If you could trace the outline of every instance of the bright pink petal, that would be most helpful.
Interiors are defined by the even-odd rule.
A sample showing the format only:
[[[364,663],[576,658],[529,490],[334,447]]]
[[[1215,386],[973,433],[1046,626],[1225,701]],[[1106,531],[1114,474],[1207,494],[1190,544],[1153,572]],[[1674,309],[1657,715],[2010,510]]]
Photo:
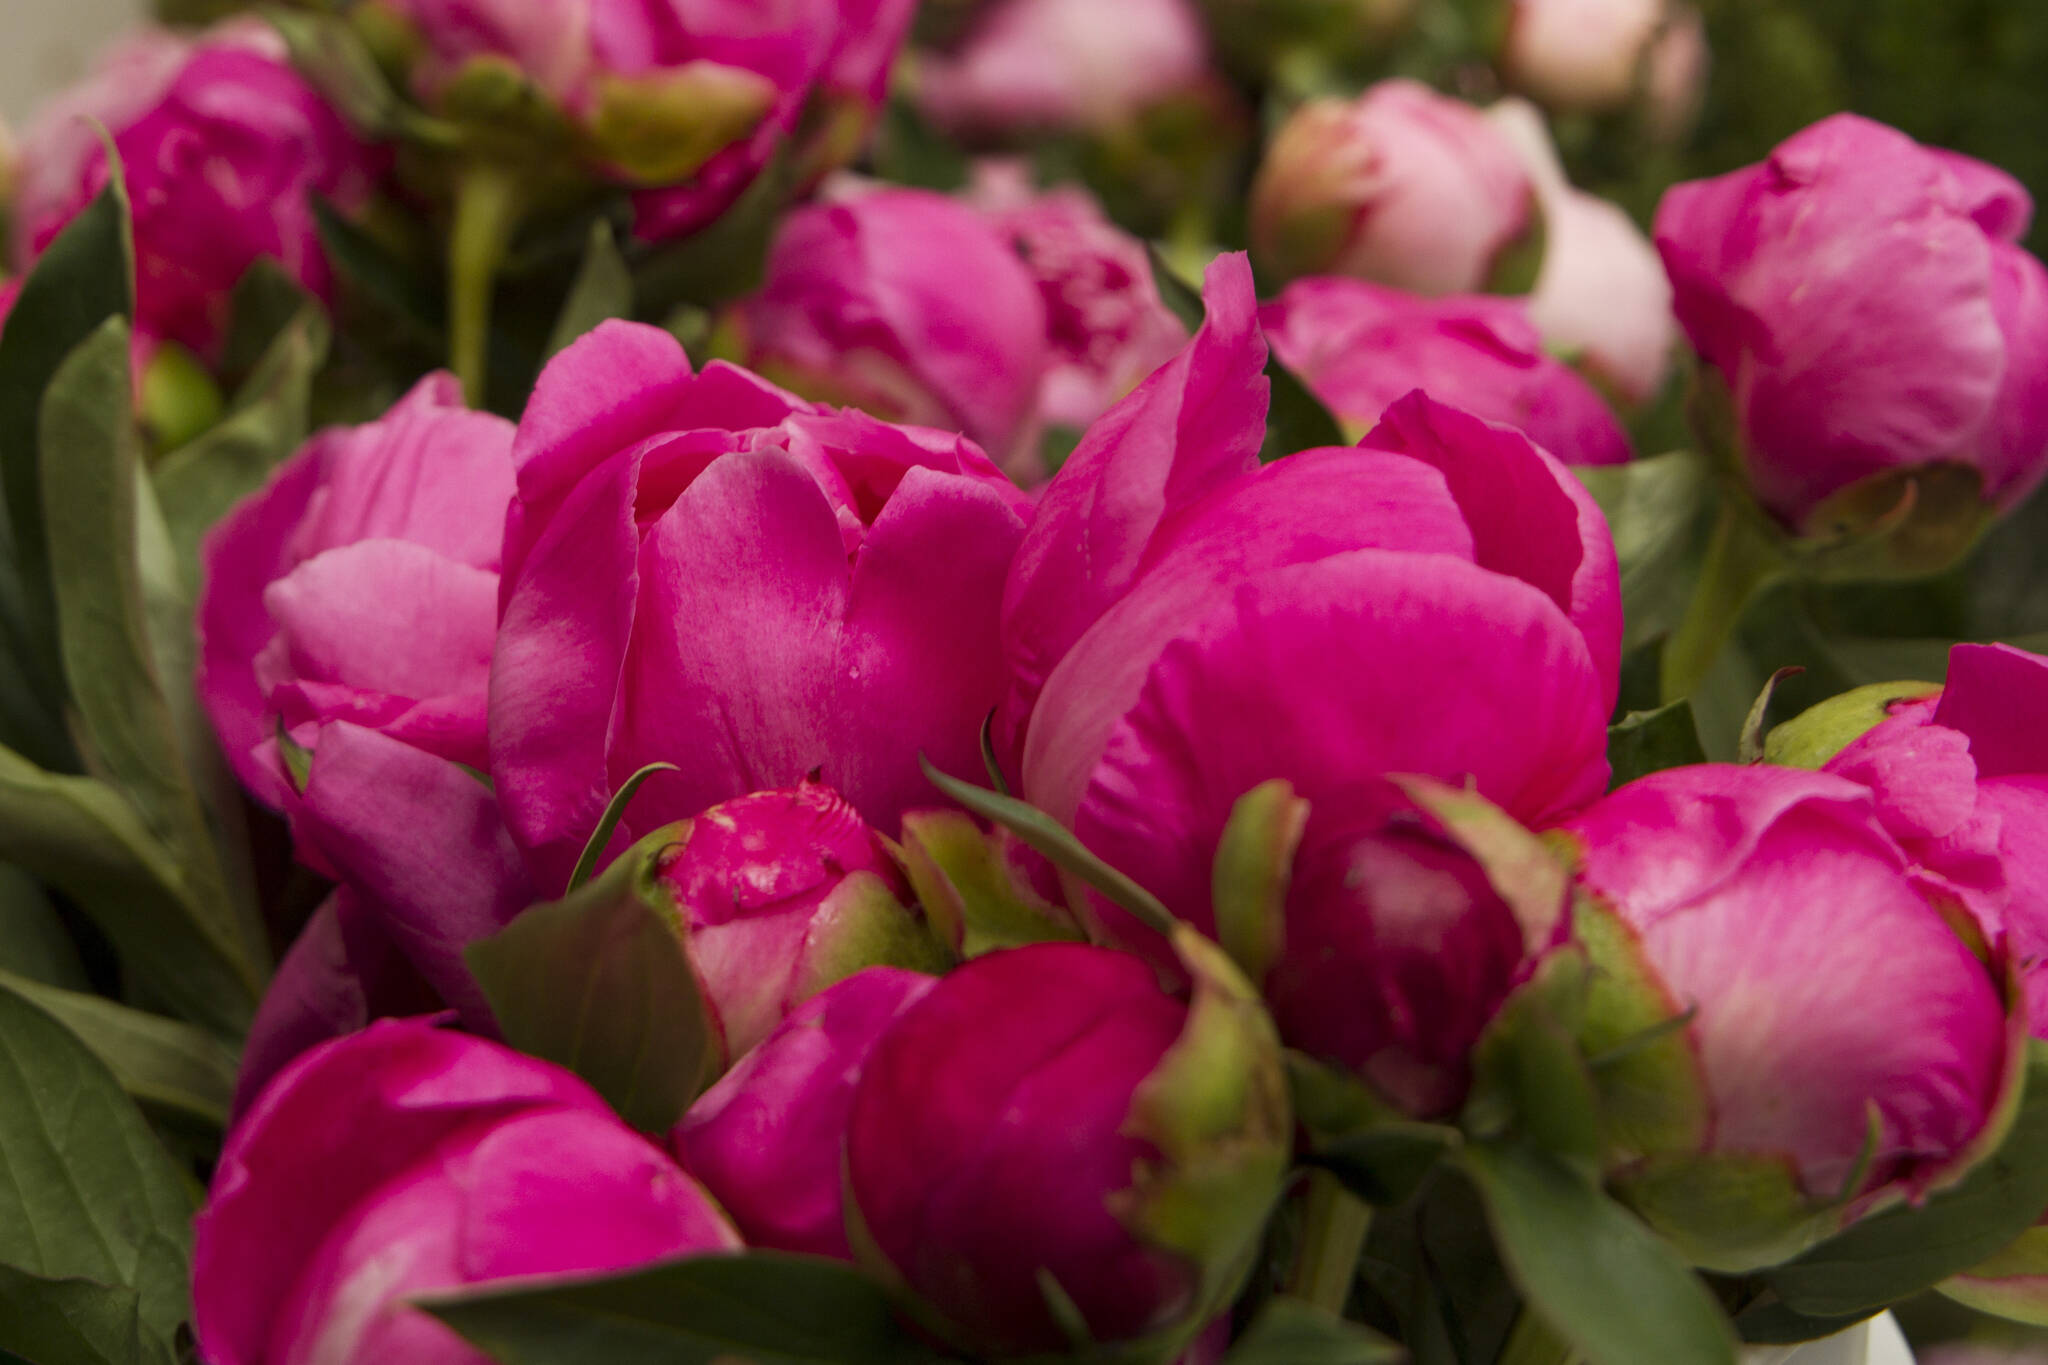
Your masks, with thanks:
[[[286,645],[292,675],[413,698],[426,698],[468,690],[482,693],[496,630],[497,574],[448,559],[425,545],[399,540],[364,540],[320,553],[268,585],[262,598]]]
[[[1157,528],[1173,511],[1190,505],[1224,482],[1255,469],[1264,433],[1269,384],[1263,372],[1268,350],[1259,330],[1250,268],[1242,255],[1226,255],[1211,264],[1204,291],[1208,319],[1187,347],[1094,425],[1041,496],[1033,523],[1018,552],[1003,602],[1002,641],[1012,685],[999,720],[1000,738],[1013,755],[1021,749],[1026,724],[1046,679],[1066,651],[1128,589]]]
[[[2048,773],[2048,659],[2007,645],[1959,644],[1951,649],[1947,684],[1936,707],[1932,723],[1962,732],[1970,741],[1970,752],[1980,778]]]

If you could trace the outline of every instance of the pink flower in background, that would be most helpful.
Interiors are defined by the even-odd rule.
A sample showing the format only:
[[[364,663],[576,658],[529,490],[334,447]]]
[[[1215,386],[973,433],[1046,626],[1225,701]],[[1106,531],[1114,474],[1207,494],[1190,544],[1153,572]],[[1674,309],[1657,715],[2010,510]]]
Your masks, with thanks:
[[[922,56],[916,73],[919,101],[938,122],[955,130],[1011,132],[1032,129],[1107,131],[1128,123],[1153,106],[1210,82],[1208,43],[1201,19],[1187,0],[1121,0],[1110,6],[1095,0],[1000,0],[986,8],[957,52]]]
[[[690,957],[730,1058],[741,1058],[804,1001],[862,967],[881,962],[941,970],[947,956],[925,928],[907,886],[883,841],[835,791],[808,781],[795,789],[752,794],[714,806],[675,831],[676,843],[657,857],[654,875],[675,902]]]
[[[690,1108],[671,1135],[679,1158],[735,1221],[751,1246],[851,1259],[843,1203],[845,1139],[856,1086],[869,1053],[889,1026],[936,984],[933,977],[888,967],[870,967],[825,990],[795,1010]]]
[[[1670,0],[1512,0],[1499,61],[1509,82],[1553,110],[1606,111],[1625,105],[1643,85],[1649,51],[1666,23]]]
[[[1426,299],[1360,280],[1315,276],[1295,282],[1261,310],[1260,321],[1276,353],[1332,411],[1350,434],[1371,432],[1389,405],[1414,390],[1483,418],[1515,427],[1567,465],[1621,464],[1632,456],[1627,436],[1603,398],[1568,367],[1548,355],[1521,302],[1478,294]]]
[[[474,1365],[479,1353],[408,1299],[496,1281],[621,1270],[667,1257],[738,1250],[739,1239],[711,1199],[665,1153],[627,1127],[587,1085],[561,1069],[487,1041],[410,1021],[389,1021],[309,1053],[274,1079],[229,1136],[195,1227],[193,1298],[198,1349],[213,1365],[280,1365],[314,1359],[342,1364]]]
[[[1841,777],[1766,766],[1704,765],[1658,772],[1618,790],[1564,827],[1578,847],[1585,885],[1619,924],[1601,967],[1676,1012],[1695,1010],[1664,1107],[1645,1114],[1641,1090],[1614,1138],[1623,1160],[1615,1176],[1624,1195],[1706,1264],[1735,1269],[1780,1259],[1817,1234],[1808,1221],[1832,1207],[1837,1221],[1853,1217],[1859,1200],[1892,1189],[1918,1192],[1951,1178],[1969,1158],[2006,1085],[2011,1038],[1996,972],[1978,958],[1908,875],[1908,859],[1880,822],[1868,789]],[[1662,1197],[1681,1177],[1712,1181],[1719,1170],[1746,1183],[1728,1189],[1705,1224],[1686,1210],[1707,1206]]]
[[[312,214],[315,193],[350,213],[369,201],[383,168],[383,155],[357,138],[337,114],[287,65],[284,44],[267,24],[238,19],[191,40],[157,29],[142,29],[111,49],[92,76],[45,110],[23,136],[14,206],[14,264],[24,271],[106,182],[106,158],[91,119],[105,125],[120,156],[133,213],[138,333],[183,344],[206,358],[214,355],[223,337],[232,288],[252,263],[271,258],[312,293],[326,298],[332,282]]]
[[[1703,359],[1727,384],[1740,432],[1740,456],[1751,487],[1764,507],[1797,529],[1832,494],[1871,476],[1936,464],[1961,464],[1978,472],[1985,501],[2004,509],[2025,496],[2048,470],[2048,271],[2017,242],[2031,221],[2032,203],[2017,181],[1990,165],[1914,142],[1901,132],[1843,113],[1792,136],[1760,165],[1671,189],[1659,207],[1655,237],[1676,289],[1677,316]]]
[[[997,224],[960,201],[921,189],[880,188],[798,209],[783,221],[771,247],[763,287],[736,310],[743,362],[793,389],[899,421],[963,432],[1006,465],[1029,454],[1040,384],[1049,364],[1046,303],[1037,279]]]
[[[722,362],[694,374],[675,339],[657,328],[613,321],[600,327],[551,361],[522,420],[515,446],[519,486],[507,526],[502,607],[491,677],[490,767],[510,825],[546,891],[559,890],[612,792],[646,763],[666,760],[681,771],[655,775],[634,800],[621,839],[697,813],[722,800],[801,781],[814,770],[878,830],[894,831],[902,811],[937,800],[917,765],[920,752],[951,773],[979,775],[979,727],[1003,689],[996,625],[1003,580],[1029,511],[1024,496],[963,438],[816,406]]]
[[[656,240],[689,234],[722,213],[785,146],[800,180],[809,183],[855,154],[885,95],[887,75],[913,14],[915,0],[778,0],[772,4],[694,3],[689,0],[373,0],[408,26],[420,41],[413,87],[430,102],[460,109],[462,82],[508,64],[581,126],[602,169],[636,187],[637,233]]]
[[[1476,291],[1486,286],[1504,254],[1527,234],[1533,220],[1533,186],[1507,138],[1476,109],[1410,79],[1380,81],[1354,102],[1317,98],[1299,108],[1272,139],[1251,194],[1251,239],[1261,265],[1285,279],[1314,274],[1350,275],[1429,295]]]
[[[1144,243],[1115,226],[1089,192],[1073,184],[1035,192],[1019,163],[983,162],[970,198],[1018,253],[1036,282],[1044,303],[1050,354],[1036,408],[1042,423],[1079,430],[1087,426],[1178,350],[1187,338],[1186,329],[1160,298]]]
[[[1571,187],[1541,114],[1525,101],[1510,99],[1496,104],[1487,115],[1514,145],[1534,184],[1544,223],[1544,255],[1526,305],[1528,316],[1548,344],[1629,404],[1645,404],[1661,390],[1669,374],[1678,331],[1672,308],[1672,288],[1655,248],[1620,205]]]

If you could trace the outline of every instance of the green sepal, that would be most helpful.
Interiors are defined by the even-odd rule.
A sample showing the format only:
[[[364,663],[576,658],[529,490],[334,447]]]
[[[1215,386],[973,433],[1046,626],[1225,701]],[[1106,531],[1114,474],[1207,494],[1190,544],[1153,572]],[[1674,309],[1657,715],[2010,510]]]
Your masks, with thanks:
[[[2014,1242],[1964,1273],[1936,1286],[1943,1295],[1983,1313],[2032,1326],[2048,1327],[2048,1226],[2037,1226],[2022,1233]]]
[[[1218,843],[1212,871],[1212,901],[1218,941],[1255,986],[1263,988],[1264,979],[1284,950],[1286,901],[1294,862],[1310,812],[1310,803],[1297,795],[1291,783],[1276,778],[1252,789],[1235,802]]]
[[[1612,775],[1609,789],[1618,788],[1648,774],[1670,768],[1707,762],[1707,757],[1699,735],[1697,721],[1690,700],[1683,698],[1657,709],[1632,711],[1608,729],[1607,753]]]
[[[557,1064],[583,1077],[634,1126],[648,1132],[664,1132],[727,1064],[722,1030],[689,960],[681,916],[657,873],[660,855],[680,841],[684,825],[657,829],[618,858],[600,876],[559,900],[530,907],[497,934],[472,944],[463,953],[508,1044]]]
[[[965,812],[937,810],[905,813],[898,857],[934,930],[964,959],[998,949],[1051,941],[1080,941],[1085,937],[1066,908],[1045,901],[1014,869],[1004,849],[1016,837],[999,827],[986,831]]]
[[[1475,1139],[1496,1140],[1512,1135],[1559,1159],[1591,1180],[1598,1177],[1605,1144],[1595,1078],[1579,1045],[1591,974],[1584,953],[1570,949],[1549,954],[1502,1004],[1473,1049],[1473,1083],[1461,1115],[1461,1128]]]
[[[1896,704],[1936,696],[1943,690],[1940,683],[1904,681],[1866,685],[1825,700],[1770,730],[1763,743],[1762,760],[1776,765],[1818,770],[1863,734],[1887,720]]]
[[[1437,822],[1445,834],[1476,861],[1490,885],[1509,907],[1522,931],[1524,952],[1535,957],[1557,946],[1568,914],[1570,871],[1546,842],[1477,792],[1422,776],[1395,776],[1390,779],[1420,808]]]
[[[1838,1229],[1843,1215],[1839,1206],[1816,1202],[1804,1194],[1789,1159],[1767,1155],[1689,1151],[1662,1153],[1642,1159],[1610,1178],[1617,1195],[1680,1250],[1692,1264],[1723,1273],[1740,1273],[1788,1261]]]
[[[1123,1132],[1151,1143],[1160,1159],[1139,1163],[1131,1186],[1111,1196],[1110,1208],[1135,1235],[1187,1260],[1201,1284],[1187,1326],[1190,1335],[1231,1302],[1257,1261],[1267,1220],[1281,1195],[1293,1143],[1293,1115],[1278,1034],[1256,990],[1216,943],[1183,924],[1175,929],[1172,943],[1193,988],[1183,1032],[1136,1091]]]
[[[1636,932],[1596,896],[1581,890],[1574,905],[1573,931],[1590,964],[1584,1008],[1579,1025],[1579,1042],[1591,1065],[1603,1115],[1610,1165],[1624,1165],[1652,1153],[1697,1151],[1706,1138],[1710,1112],[1699,1060],[1682,1021],[1685,1014],[1646,959]]]
[[[604,75],[596,83],[596,103],[587,131],[596,155],[610,167],[641,184],[664,185],[685,181],[724,148],[751,133],[775,102],[773,83],[754,73],[706,60],[636,76]]]
[[[954,966],[954,956],[935,934],[922,914],[901,902],[887,881],[875,872],[863,870],[846,875],[819,904],[812,916],[801,975],[794,983],[794,1000],[801,1001],[870,966],[889,966],[936,975]]]
[[[1940,574],[1960,562],[1994,521],[1997,508],[1984,498],[1981,471],[1958,463],[1938,462],[1877,473],[1837,491],[1808,513],[1791,548],[1795,564],[1804,575],[1827,581],[1911,580]]]

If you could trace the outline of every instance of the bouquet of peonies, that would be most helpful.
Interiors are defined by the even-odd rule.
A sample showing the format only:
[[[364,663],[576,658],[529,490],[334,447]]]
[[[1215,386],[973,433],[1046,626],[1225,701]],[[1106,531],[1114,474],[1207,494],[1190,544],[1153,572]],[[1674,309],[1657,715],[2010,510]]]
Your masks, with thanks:
[[[2024,648],[2048,607],[2048,271],[2024,246],[2033,202],[2001,169],[1846,113],[1796,131],[1757,164],[1672,184],[1705,95],[1702,18],[1676,0],[306,0],[131,34],[22,133],[0,172],[11,267],[0,300],[0,1354],[36,1365],[1371,1365],[1898,1365],[1914,1332],[2018,1350],[2047,1316],[2048,658]]]

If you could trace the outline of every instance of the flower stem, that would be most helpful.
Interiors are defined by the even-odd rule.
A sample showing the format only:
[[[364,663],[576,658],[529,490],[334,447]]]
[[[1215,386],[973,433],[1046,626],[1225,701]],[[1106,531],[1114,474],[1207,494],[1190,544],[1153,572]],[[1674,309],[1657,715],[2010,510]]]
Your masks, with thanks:
[[[1350,1193],[1329,1172],[1313,1172],[1307,1192],[1300,1253],[1288,1287],[1295,1296],[1342,1317],[1372,1217],[1370,1207]]]
[[[1571,1347],[1539,1316],[1525,1307],[1519,1315],[1507,1342],[1495,1365],[1577,1365],[1578,1357]]]
[[[1753,512],[1735,496],[1725,494],[1690,603],[1681,622],[1664,644],[1661,661],[1661,693],[1666,704],[1688,696],[1697,689],[1734,633],[1750,601],[1785,572],[1785,559]]]
[[[462,171],[457,185],[453,225],[449,245],[449,325],[450,365],[462,384],[466,400],[474,407],[483,404],[487,377],[491,310],[496,275],[523,208],[518,176],[508,167],[480,161]]]

